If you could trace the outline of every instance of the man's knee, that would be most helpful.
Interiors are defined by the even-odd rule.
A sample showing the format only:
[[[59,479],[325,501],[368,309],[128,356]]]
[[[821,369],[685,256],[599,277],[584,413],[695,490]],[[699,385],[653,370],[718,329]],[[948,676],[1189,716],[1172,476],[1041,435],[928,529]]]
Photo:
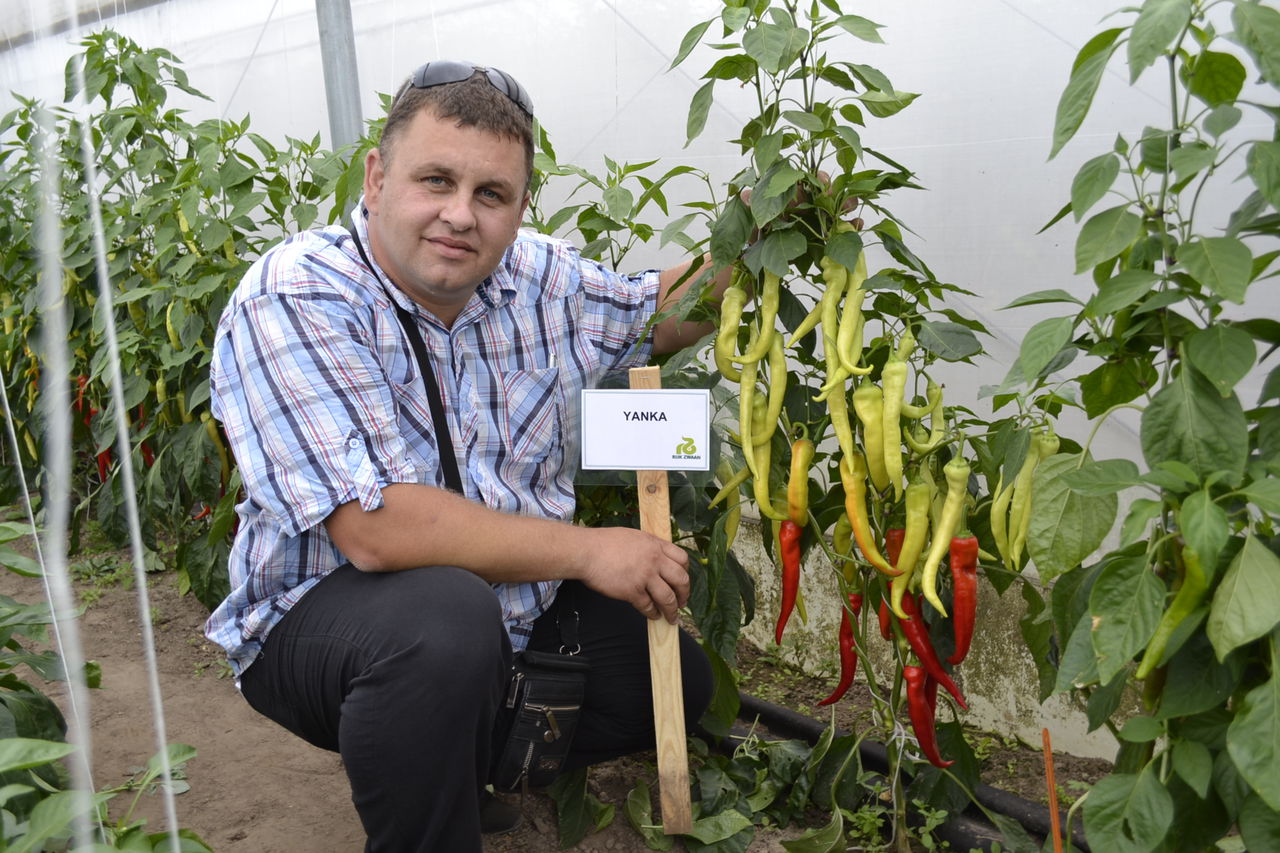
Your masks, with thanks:
[[[394,581],[379,591],[380,613],[372,631],[381,634],[379,659],[422,677],[430,677],[432,673],[457,673],[472,670],[495,671],[502,668],[509,652],[500,605],[490,586],[473,573],[454,567],[429,567],[396,573],[404,577],[381,576]]]

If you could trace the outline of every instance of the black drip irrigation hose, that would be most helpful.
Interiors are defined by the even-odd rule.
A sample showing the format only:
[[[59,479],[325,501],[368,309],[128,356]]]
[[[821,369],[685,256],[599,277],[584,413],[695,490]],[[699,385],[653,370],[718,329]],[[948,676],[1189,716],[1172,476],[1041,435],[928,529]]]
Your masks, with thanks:
[[[823,723],[792,710],[741,692],[738,719],[748,723],[756,719],[774,733],[816,744],[827,726]],[[975,798],[983,807],[1012,819],[1042,842],[1051,832],[1051,820],[1048,807],[985,784],[979,784],[974,791]],[[958,849],[991,851],[994,842],[1003,840],[1000,832],[976,809],[971,809],[975,814],[956,815],[934,830],[935,835]],[[863,740],[859,749],[862,767],[884,775],[889,773],[888,751],[882,743]],[[1071,843],[1076,850],[1086,853],[1090,850],[1081,832],[1072,830]],[[849,733],[836,729],[835,736],[842,737]],[[1060,823],[1067,826],[1065,813]]]

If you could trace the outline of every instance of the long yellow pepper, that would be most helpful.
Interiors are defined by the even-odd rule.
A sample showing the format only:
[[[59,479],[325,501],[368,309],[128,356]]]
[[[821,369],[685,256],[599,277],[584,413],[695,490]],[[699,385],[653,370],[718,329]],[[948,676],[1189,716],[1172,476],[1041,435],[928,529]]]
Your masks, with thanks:
[[[902,608],[903,598],[908,589],[918,561],[928,538],[929,526],[930,491],[928,485],[920,480],[908,484],[905,491],[906,520],[903,544],[895,568],[901,573],[891,582],[891,610],[901,619],[911,618]]]

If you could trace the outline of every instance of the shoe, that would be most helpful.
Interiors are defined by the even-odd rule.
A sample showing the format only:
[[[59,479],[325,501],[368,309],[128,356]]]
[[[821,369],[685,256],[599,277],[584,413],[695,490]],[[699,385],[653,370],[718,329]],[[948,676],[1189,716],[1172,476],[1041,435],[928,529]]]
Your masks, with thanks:
[[[518,808],[498,798],[492,793],[487,790],[481,790],[479,800],[481,832],[485,834],[502,834],[509,833],[517,829],[522,824],[522,814]]]

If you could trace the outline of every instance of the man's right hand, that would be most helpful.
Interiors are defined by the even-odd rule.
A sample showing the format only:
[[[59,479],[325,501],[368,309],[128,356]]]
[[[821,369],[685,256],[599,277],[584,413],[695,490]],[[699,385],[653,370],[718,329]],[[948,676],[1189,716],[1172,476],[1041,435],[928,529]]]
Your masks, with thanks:
[[[628,528],[609,527],[585,530],[592,545],[581,554],[580,580],[589,587],[606,596],[628,602],[649,619],[664,618],[673,624],[677,621],[679,609],[687,603],[690,585],[687,553],[677,546],[645,532]]]

